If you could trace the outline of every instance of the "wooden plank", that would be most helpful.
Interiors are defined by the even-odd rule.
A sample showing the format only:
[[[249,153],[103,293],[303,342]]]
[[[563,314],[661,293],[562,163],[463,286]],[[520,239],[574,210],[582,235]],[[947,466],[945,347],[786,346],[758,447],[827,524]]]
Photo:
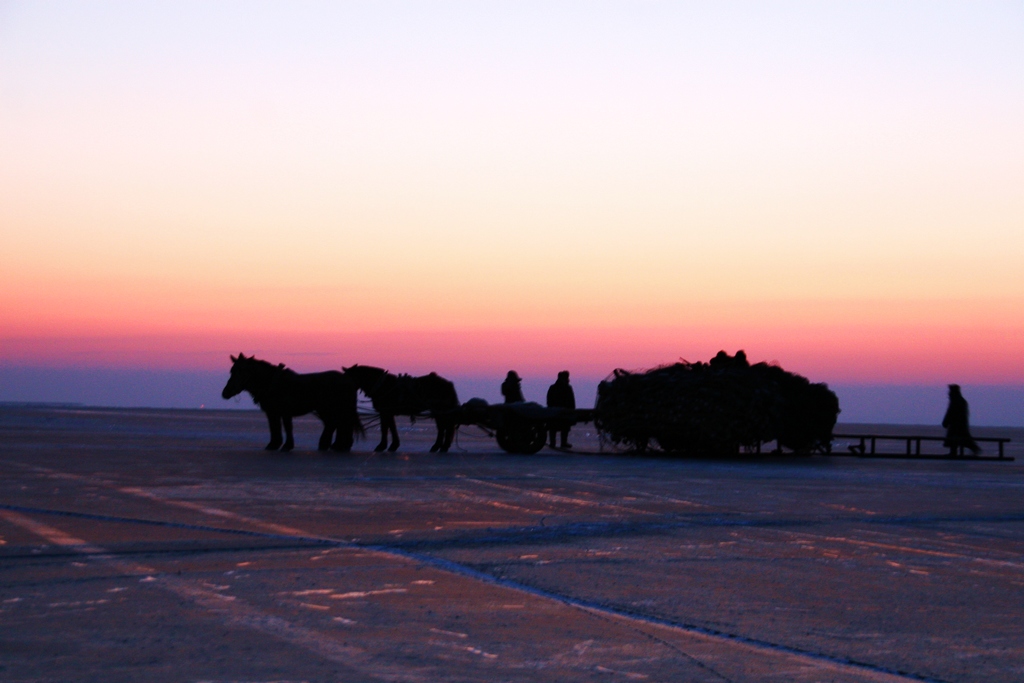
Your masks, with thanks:
[[[838,439],[857,440],[859,444],[849,446],[850,454],[860,457],[872,457],[926,459],[979,460],[996,460],[1011,461],[1015,458],[1005,456],[1005,444],[1011,442],[1011,437],[974,437],[975,442],[998,444],[998,456],[965,455],[963,446],[956,446],[957,454],[921,454],[921,441],[945,442],[946,437],[929,435],[900,435],[869,433],[861,434],[842,434],[833,434],[833,440]],[[881,453],[876,450],[878,440],[889,441],[906,441],[905,453]],[[846,452],[830,452],[831,455],[848,455]],[[916,444],[912,454],[911,443]],[[870,439],[870,451],[867,443]]]

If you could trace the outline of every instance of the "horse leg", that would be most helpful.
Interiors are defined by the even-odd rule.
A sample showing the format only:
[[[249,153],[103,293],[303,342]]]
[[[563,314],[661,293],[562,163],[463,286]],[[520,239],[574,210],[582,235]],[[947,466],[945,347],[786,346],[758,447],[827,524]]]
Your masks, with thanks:
[[[392,436],[392,440],[390,445],[388,448],[389,452],[393,452],[397,451],[400,445],[400,440],[398,434],[396,419],[394,415],[388,415],[388,428]]]
[[[291,451],[294,446],[292,417],[288,416],[283,416],[282,421],[284,425],[285,435],[285,440],[283,446],[281,447],[281,451],[286,452]]]
[[[381,413],[381,442],[374,447],[374,453],[380,453],[387,449],[387,434],[390,429],[391,423],[394,423],[394,416],[386,413]]]
[[[455,427],[454,423],[445,420],[438,422],[438,450],[442,453],[448,453],[453,440]]]
[[[347,424],[345,419],[340,419],[337,424],[337,434],[335,442],[331,447],[335,452],[349,452],[353,444],[353,426],[351,423]]]
[[[439,421],[435,420],[437,435],[434,443],[430,448],[431,453],[442,451],[444,435],[443,430],[443,423]]]
[[[281,446],[282,442],[280,418],[276,413],[266,413],[267,417],[271,436],[271,439],[265,448],[265,450],[276,450]]]
[[[388,420],[391,416],[381,412],[381,442],[374,446],[374,453],[381,453],[387,446],[387,426]]]
[[[325,419],[324,422],[324,427],[318,443],[318,451],[326,451],[331,445],[331,439],[335,429],[333,421]]]
[[[455,422],[445,422],[445,435],[442,447],[441,452],[446,453],[448,452],[452,444],[454,438],[456,426]]]
[[[338,427],[337,437],[333,447],[335,451],[347,453],[351,451],[357,434],[361,436],[365,435],[362,424],[359,418],[354,398],[353,399],[352,405],[340,413],[337,423]]]

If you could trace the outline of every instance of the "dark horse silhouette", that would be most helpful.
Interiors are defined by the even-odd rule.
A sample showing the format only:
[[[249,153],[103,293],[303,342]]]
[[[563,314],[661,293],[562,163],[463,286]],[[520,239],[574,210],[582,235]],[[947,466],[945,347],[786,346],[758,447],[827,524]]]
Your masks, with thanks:
[[[380,452],[386,449],[396,451],[400,444],[395,418],[396,414],[414,417],[426,415],[433,418],[437,426],[437,439],[430,449],[431,452],[448,452],[453,439],[457,421],[454,412],[460,406],[454,384],[433,372],[425,376],[394,375],[378,367],[355,365],[344,369],[344,376],[350,379],[372,402],[374,410],[380,414],[382,438],[375,451]],[[390,448],[387,441],[389,431],[392,437]]]
[[[340,372],[333,371],[300,375],[281,364],[275,365],[240,353],[237,357],[231,356],[233,362],[230,377],[222,392],[222,398],[229,399],[244,391],[249,392],[254,402],[266,413],[272,438],[265,449],[289,451],[294,447],[292,417],[315,413],[325,425],[317,448],[322,451],[329,449],[346,452],[352,448],[355,433],[362,435],[363,429],[357,414],[357,390],[353,383]],[[286,439],[282,442],[281,425],[283,421]],[[332,445],[331,438],[336,430],[338,435]]]

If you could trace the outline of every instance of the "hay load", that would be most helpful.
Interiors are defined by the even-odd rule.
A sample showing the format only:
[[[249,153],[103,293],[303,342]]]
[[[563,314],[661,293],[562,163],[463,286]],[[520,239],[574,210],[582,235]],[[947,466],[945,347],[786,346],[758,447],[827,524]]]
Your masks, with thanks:
[[[731,357],[722,350],[708,363],[681,362],[643,372],[632,372],[616,369],[611,378],[599,384],[594,422],[604,439],[642,452],[653,442],[665,451],[697,455],[729,455],[744,450],[759,450],[760,444],[772,441],[795,452],[811,452],[828,448],[839,411],[838,398],[825,384],[814,384],[805,378],[766,363],[749,364],[743,350]]]

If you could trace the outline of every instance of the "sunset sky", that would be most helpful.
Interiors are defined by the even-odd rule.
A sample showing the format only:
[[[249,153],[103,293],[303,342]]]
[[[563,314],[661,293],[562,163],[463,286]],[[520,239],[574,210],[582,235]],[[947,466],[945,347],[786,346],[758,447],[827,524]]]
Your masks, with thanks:
[[[819,381],[856,385],[1024,384],[1024,5],[1020,2],[514,2],[205,3],[0,2],[0,370],[227,371],[227,354],[245,351],[307,371],[356,362],[498,380],[510,367],[547,382],[563,367],[593,382],[617,367],[636,368],[738,348]],[[0,400],[26,399],[0,383]]]

